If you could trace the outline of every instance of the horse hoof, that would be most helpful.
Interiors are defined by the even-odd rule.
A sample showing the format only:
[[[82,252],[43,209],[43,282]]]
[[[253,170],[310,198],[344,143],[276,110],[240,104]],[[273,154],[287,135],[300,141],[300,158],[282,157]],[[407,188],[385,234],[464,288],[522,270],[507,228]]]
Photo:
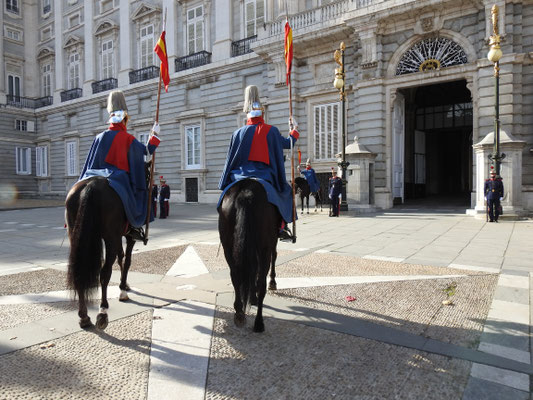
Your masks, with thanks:
[[[80,328],[84,329],[92,326],[92,321],[91,323],[90,317],[86,317],[84,318],[80,318],[79,323]]]
[[[104,330],[108,325],[108,318],[107,314],[103,314],[101,313],[97,315],[96,327],[100,330]]]
[[[121,290],[119,297],[119,301],[124,302],[129,300],[129,297],[125,290]]]
[[[125,290],[128,291],[132,290],[131,289],[129,285],[127,283],[125,286]]]
[[[254,326],[253,331],[259,333],[264,332],[265,329],[264,324],[264,323],[261,319],[260,321],[256,320],[254,324]]]
[[[236,326],[240,328],[244,326],[246,318],[244,314],[235,314],[234,317],[234,322]]]
[[[307,211],[307,214],[309,214],[309,211]]]
[[[270,282],[268,288],[270,290],[277,290],[277,286],[276,282]]]

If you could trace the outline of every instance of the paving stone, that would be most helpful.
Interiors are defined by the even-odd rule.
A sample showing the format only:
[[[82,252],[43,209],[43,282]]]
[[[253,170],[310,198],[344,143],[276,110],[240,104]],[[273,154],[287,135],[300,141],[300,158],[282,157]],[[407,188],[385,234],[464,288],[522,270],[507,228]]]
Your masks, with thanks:
[[[471,377],[470,378],[463,396],[461,400],[481,400],[479,399],[488,400],[529,400],[529,394],[519,390],[482,379]]]

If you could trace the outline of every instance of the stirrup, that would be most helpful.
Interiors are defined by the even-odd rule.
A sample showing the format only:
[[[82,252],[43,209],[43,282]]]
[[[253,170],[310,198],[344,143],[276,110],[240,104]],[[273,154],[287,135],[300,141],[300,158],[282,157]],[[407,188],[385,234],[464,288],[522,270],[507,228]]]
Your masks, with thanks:
[[[145,233],[142,227],[136,228],[135,227],[131,227],[128,233],[131,237],[132,239],[137,241],[141,241],[146,245],[148,240],[145,235]]]
[[[295,238],[290,230],[286,225],[282,230],[279,231],[278,237],[280,240],[281,241],[286,242],[295,243]]]

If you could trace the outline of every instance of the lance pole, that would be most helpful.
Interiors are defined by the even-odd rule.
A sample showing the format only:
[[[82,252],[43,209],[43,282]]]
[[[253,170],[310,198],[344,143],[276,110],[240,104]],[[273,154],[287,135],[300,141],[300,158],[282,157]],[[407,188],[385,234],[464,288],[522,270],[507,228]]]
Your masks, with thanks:
[[[148,188],[148,202],[147,209],[146,224],[145,239],[144,244],[146,245],[148,239],[150,218],[152,199],[153,183],[154,179],[155,159],[155,149],[151,157],[150,176],[150,180]],[[155,122],[158,123],[159,116],[160,98],[161,92],[162,82],[161,61],[160,64],[160,68],[157,99],[156,108]],[[166,8],[165,11],[163,25],[163,31],[165,31],[166,23]]]

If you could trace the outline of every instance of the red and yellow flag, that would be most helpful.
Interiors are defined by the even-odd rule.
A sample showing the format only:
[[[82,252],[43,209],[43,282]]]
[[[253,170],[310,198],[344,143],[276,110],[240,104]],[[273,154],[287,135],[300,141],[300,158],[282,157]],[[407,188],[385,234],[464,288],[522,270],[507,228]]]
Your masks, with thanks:
[[[161,61],[161,66],[160,64],[161,72],[161,77],[165,86],[165,91],[168,92],[168,87],[170,79],[169,74],[168,60],[166,47],[165,36],[165,31],[163,31],[154,48],[154,52],[157,54]]]
[[[298,153],[298,164],[301,164],[301,152],[299,147],[297,151]]]
[[[286,67],[286,80],[288,86],[290,82],[291,71],[293,55],[292,30],[287,19],[285,26],[285,42],[284,40],[285,45],[284,52]]]

